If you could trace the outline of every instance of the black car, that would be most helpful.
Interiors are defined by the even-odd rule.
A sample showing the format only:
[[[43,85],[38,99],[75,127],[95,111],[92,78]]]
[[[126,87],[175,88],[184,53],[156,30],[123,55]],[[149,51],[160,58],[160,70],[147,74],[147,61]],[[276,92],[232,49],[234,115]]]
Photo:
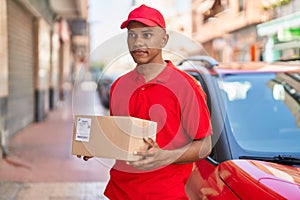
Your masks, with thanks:
[[[115,77],[111,76],[103,76],[99,79],[98,84],[98,93],[100,98],[101,104],[102,104],[104,108],[109,109],[110,99],[110,89],[111,85],[115,79]]]

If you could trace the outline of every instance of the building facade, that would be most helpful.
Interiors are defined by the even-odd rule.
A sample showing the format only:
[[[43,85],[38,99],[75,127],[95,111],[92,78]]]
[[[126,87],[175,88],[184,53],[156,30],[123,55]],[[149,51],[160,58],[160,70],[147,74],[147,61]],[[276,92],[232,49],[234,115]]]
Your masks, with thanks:
[[[66,83],[71,82],[71,78],[73,69],[89,51],[88,47],[88,43],[76,43],[75,39],[79,35],[82,37],[88,37],[87,24],[87,1],[75,0],[76,1],[68,0],[63,1],[51,0],[0,0],[0,57],[1,62],[0,69],[1,73],[0,78],[0,139],[2,149],[5,149],[6,141],[24,127],[33,122],[42,121],[52,109],[56,107],[59,101],[63,99]],[[83,27],[75,27],[76,22],[81,23]],[[75,28],[76,32],[80,29],[82,33],[78,34],[71,28]]]
[[[270,62],[275,61],[293,59],[299,58],[299,17],[300,1],[296,0],[260,0],[256,1],[238,0],[192,0],[192,34],[194,39],[202,44],[206,50],[208,55],[214,57],[220,62],[243,61],[266,61]]]
[[[264,21],[264,13],[262,1],[231,0],[192,0],[192,33],[195,40],[202,43],[207,52],[208,55],[213,57],[222,62],[241,61],[254,61],[260,59],[260,51],[262,41],[259,40],[256,29],[256,25]]]
[[[265,42],[264,47],[264,54],[265,60],[269,62],[276,61],[283,61],[300,60],[300,0],[285,0],[283,4],[279,4],[275,5],[269,4],[265,5],[264,9],[265,9],[269,16],[269,21],[262,23],[257,26],[258,35],[263,38]]]

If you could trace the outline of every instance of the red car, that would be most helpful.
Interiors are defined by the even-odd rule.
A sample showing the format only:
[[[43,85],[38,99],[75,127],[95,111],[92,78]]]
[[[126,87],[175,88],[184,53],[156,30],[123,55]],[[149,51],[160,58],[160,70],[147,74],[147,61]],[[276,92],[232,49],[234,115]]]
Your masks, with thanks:
[[[300,64],[280,63],[247,63],[223,64],[219,66],[213,59],[203,56],[199,56],[185,60],[177,66],[197,78],[207,95],[207,101],[211,114],[211,119],[214,132],[212,153],[208,158],[197,162],[186,186],[186,191],[191,200],[206,199],[281,199],[300,199],[300,68]]]

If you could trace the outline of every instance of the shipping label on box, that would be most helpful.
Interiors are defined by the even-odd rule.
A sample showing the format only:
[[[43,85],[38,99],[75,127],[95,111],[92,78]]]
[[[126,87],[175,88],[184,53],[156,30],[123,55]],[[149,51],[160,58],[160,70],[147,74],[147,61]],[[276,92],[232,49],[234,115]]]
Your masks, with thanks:
[[[89,142],[90,135],[91,123],[91,118],[78,117],[77,119],[76,130],[75,140],[78,141]]]
[[[157,123],[152,121],[132,117],[118,116],[99,116],[79,115],[74,118],[74,126],[72,148],[72,154],[75,155],[90,156],[108,158],[131,161],[139,159],[139,156],[133,155],[134,150],[135,151],[147,150],[148,146],[143,140],[144,137],[148,137],[154,140],[156,139]]]

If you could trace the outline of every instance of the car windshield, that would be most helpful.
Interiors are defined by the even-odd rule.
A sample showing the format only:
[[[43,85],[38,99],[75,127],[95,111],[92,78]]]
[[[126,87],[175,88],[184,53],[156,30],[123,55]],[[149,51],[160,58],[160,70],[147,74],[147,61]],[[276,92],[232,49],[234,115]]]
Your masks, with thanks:
[[[265,152],[278,152],[289,153],[291,152],[300,153],[300,74],[296,73],[245,73],[239,74],[224,75],[219,85],[225,97],[227,113],[233,135],[237,142],[243,149],[247,150]]]

